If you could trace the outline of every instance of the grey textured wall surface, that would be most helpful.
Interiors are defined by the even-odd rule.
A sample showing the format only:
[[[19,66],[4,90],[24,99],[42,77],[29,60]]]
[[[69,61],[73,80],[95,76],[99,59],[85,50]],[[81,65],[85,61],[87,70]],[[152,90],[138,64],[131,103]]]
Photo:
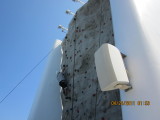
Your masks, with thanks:
[[[120,97],[119,90],[117,90],[106,92],[102,92],[100,89],[97,78],[96,69],[94,61],[94,54],[97,49],[104,43],[109,43],[114,45],[114,36],[112,24],[111,11],[110,7],[109,0],[89,0],[86,4],[79,9],[69,25],[69,29],[67,34],[62,44],[63,56],[62,63],[61,67],[63,71],[68,82],[68,91],[67,96],[61,93],[63,109],[62,120],[122,120],[121,106],[111,106],[110,101],[119,101]]]

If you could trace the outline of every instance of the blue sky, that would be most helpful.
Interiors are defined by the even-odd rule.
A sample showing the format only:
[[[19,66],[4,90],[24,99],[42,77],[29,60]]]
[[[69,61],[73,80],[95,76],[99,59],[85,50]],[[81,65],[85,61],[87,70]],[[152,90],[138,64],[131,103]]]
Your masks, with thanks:
[[[75,3],[70,0],[0,0],[0,100],[29,72],[47,53],[52,47],[52,45],[55,39],[63,39],[66,33],[62,33],[57,27],[60,23],[61,24],[67,27],[72,17],[71,15],[66,15],[65,12],[66,9],[70,9],[74,12],[82,5],[79,3]],[[45,60],[39,65],[16,90],[2,103],[0,105],[0,120],[27,120],[28,115],[36,92],[37,88],[42,76],[47,60]]]

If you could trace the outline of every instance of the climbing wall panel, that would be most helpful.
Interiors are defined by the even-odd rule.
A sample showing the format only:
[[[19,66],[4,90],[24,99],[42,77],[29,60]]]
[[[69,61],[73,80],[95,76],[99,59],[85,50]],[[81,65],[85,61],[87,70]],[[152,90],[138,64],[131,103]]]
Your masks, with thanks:
[[[122,120],[121,110],[121,106],[111,106],[110,101],[120,100],[119,91],[117,90],[106,92],[102,92],[99,87],[95,64],[94,59],[94,54],[97,49],[104,43],[109,43],[114,45],[114,36],[112,24],[111,10],[110,7],[109,0],[89,0],[86,4],[79,9],[69,25],[69,30],[64,40],[62,45],[63,55],[62,63],[61,67],[63,71],[68,82],[68,93],[69,94],[65,95],[61,93],[63,108],[62,120]]]

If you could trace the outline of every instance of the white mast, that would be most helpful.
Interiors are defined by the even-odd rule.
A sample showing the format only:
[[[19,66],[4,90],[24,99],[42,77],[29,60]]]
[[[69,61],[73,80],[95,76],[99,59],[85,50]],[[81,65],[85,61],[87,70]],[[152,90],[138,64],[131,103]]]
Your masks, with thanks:
[[[60,88],[58,84],[58,82],[56,76],[56,71],[59,71],[61,59],[61,42],[63,41],[57,40],[56,40],[54,44],[53,50],[50,55],[48,61],[48,62],[43,78],[41,82],[35,98],[34,102],[32,106],[28,120],[60,120],[61,118],[62,109],[61,105],[60,94]]]

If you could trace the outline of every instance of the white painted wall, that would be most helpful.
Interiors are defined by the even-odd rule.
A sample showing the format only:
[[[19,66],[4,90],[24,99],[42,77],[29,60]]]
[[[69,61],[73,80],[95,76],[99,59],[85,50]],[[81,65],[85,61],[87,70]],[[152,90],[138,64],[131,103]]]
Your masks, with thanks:
[[[121,51],[127,55],[127,58],[125,58],[125,62],[129,73],[130,81],[133,87],[133,89],[127,92],[121,91],[121,100],[124,101],[139,101],[137,100],[144,101],[146,100],[151,102],[151,106],[122,106],[123,120],[160,120],[160,112],[159,114],[160,108],[160,0],[110,0],[111,4],[112,13],[114,30],[115,34],[115,39],[116,45]]]
[[[62,112],[60,96],[60,91],[57,79],[56,78],[56,71],[59,71],[61,59],[61,54],[62,56],[61,49],[61,42],[63,41],[57,40],[56,40],[54,44],[53,50],[50,55],[49,57],[47,66],[45,71],[44,76],[41,82],[38,90],[33,104],[30,113],[28,120],[60,120],[61,118],[61,112]]]

